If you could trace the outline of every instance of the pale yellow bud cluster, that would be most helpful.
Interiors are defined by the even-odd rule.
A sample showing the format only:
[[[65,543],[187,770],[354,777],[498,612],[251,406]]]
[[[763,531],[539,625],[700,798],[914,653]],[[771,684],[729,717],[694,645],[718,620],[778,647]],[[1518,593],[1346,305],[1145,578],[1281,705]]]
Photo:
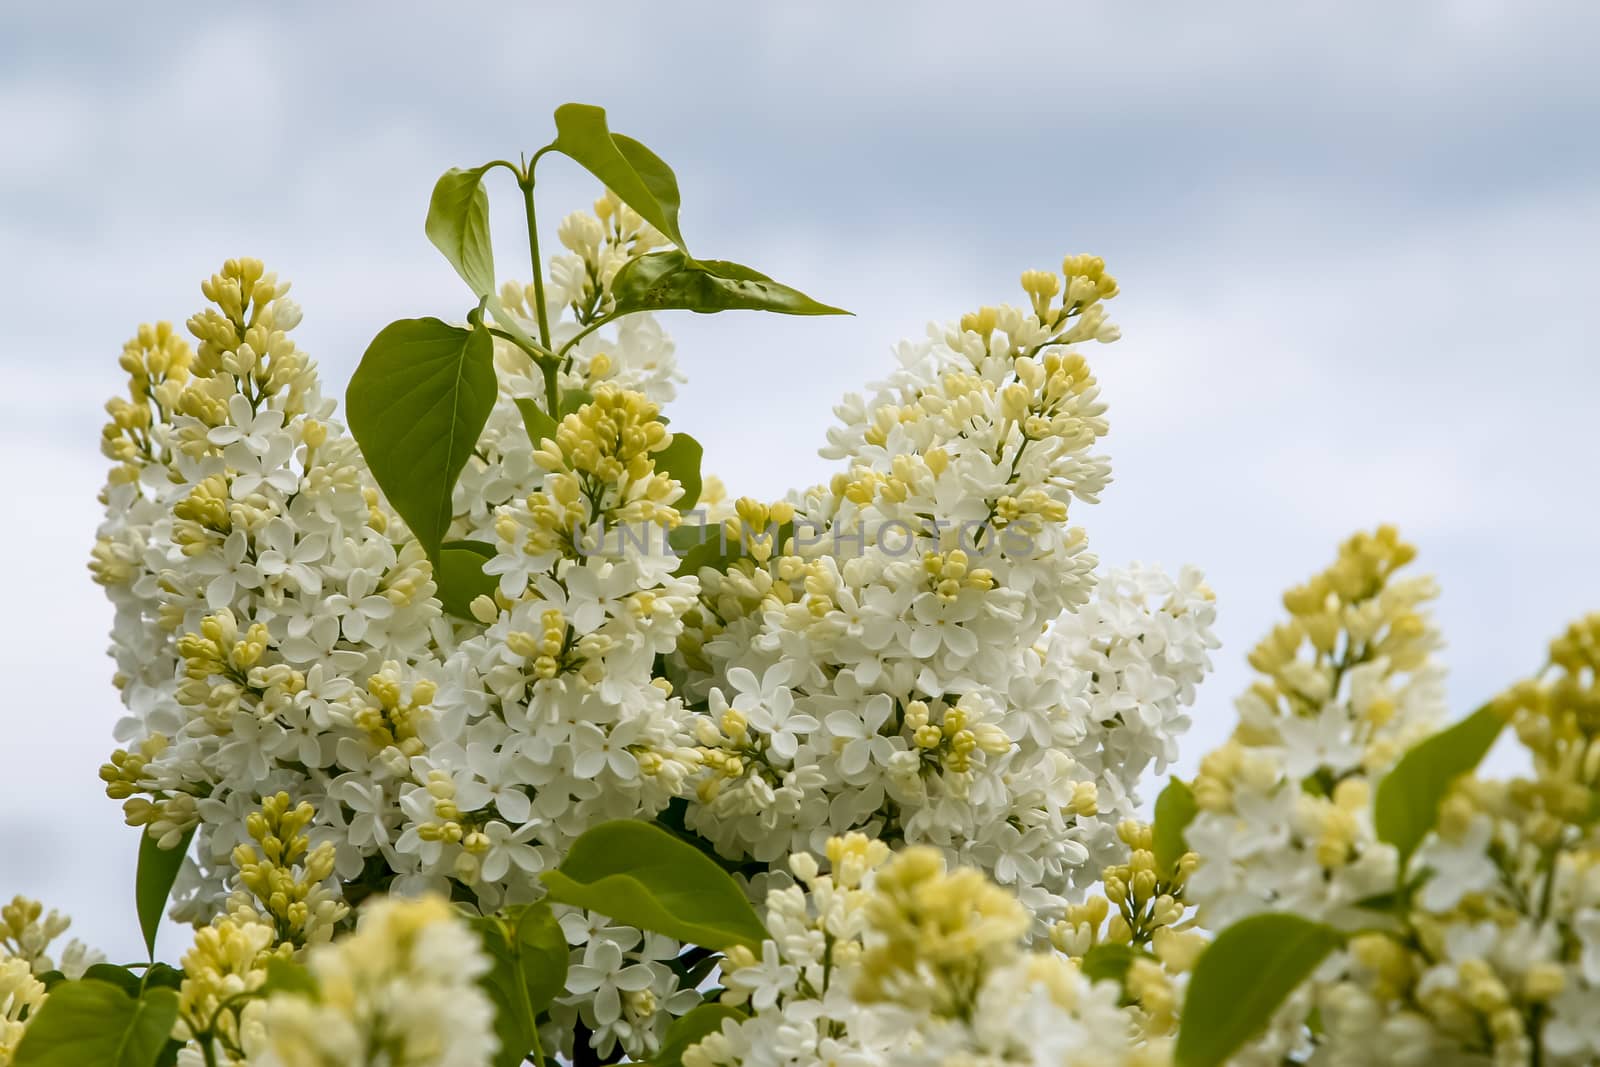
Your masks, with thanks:
[[[974,757],[979,752],[992,756],[1002,755],[1013,747],[1010,738],[997,724],[979,720],[972,710],[960,704],[950,706],[941,701],[911,700],[905,706],[902,721],[902,730],[927,760],[951,774],[964,775],[971,771]],[[1093,809],[1095,803],[1093,783],[1086,783],[1087,793],[1075,793],[1072,802],[1074,810]]]
[[[974,868],[947,869],[943,856],[935,849],[916,845],[902,851],[878,869],[866,910],[868,932],[855,993],[864,1002],[886,1001],[923,1006],[940,1015],[958,1015],[969,1008],[971,999],[988,972],[1020,955],[1020,940],[1030,924],[1028,914],[1013,895],[997,886]]]
[[[183,834],[199,822],[195,798],[187,793],[164,791],[146,778],[146,768],[168,747],[169,739],[157,732],[143,739],[134,753],[120,748],[111,754],[110,760],[99,768],[98,775],[105,784],[105,792],[109,798],[122,801],[127,826],[141,826],[165,848],[176,847]]]
[[[524,551],[530,555],[542,555],[563,549],[574,550],[573,533],[584,529],[590,521],[591,504],[584,494],[583,483],[576,474],[560,473],[548,477],[543,488],[529,495],[526,502],[531,518],[531,526],[524,531],[511,511],[503,511],[497,516],[495,526],[497,537],[513,544],[521,543]]]
[[[368,698],[352,714],[353,725],[365,733],[368,743],[376,751],[394,748],[407,758],[422,754],[425,748],[417,732],[425,720],[437,691],[436,683],[427,678],[416,678],[406,685],[400,664],[387,660],[381,668],[367,679],[365,690]]]
[[[112,475],[112,482],[133,481],[144,464],[159,461],[158,445],[151,433],[152,426],[173,410],[188,378],[195,355],[185,340],[174,331],[170,322],[140,325],[134,338],[125,344],[119,363],[129,376],[128,398],[113,398],[105,405],[110,421],[103,427],[101,446],[103,454],[121,465]]]
[[[718,519],[725,517],[721,514],[729,500],[726,484],[715,474],[703,473],[701,491],[696,507],[706,511],[711,518]]]
[[[554,435],[555,451],[541,445],[534,456],[548,472],[571,471],[607,485],[641,481],[654,473],[650,453],[664,449],[671,441],[666,426],[659,421],[659,407],[637,392],[604,385],[594,394],[593,399],[562,419]]]
[[[757,740],[750,732],[744,715],[734,707],[724,709],[715,722],[708,716],[698,717],[693,726],[696,744],[692,758],[694,765],[709,771],[696,783],[696,795],[702,803],[712,803],[729,783],[750,774],[767,778],[770,782],[773,776]]]
[[[1550,644],[1549,664],[1544,677],[1517,685],[1497,700],[1496,707],[1512,724],[1520,741],[1532,754],[1537,775],[1534,781],[1513,783],[1516,800],[1530,815],[1543,812],[1545,825],[1532,827],[1538,836],[1551,843],[1561,835],[1560,825],[1578,827],[1591,822],[1600,803],[1594,799],[1600,788],[1600,612],[1575,621]]]
[[[218,543],[232,528],[229,482],[225,474],[217,473],[204,478],[195,485],[186,497],[176,503],[173,508],[174,522],[173,540],[187,556],[196,556]]]
[[[247,816],[246,828],[258,847],[240,843],[230,857],[237,871],[238,884],[253,901],[237,893],[230,903],[230,912],[237,919],[256,916],[272,924],[276,941],[289,943],[297,947],[330,939],[336,926],[348,912],[348,907],[326,884],[334,871],[335,849],[331,840],[312,847],[306,831],[317,813],[309,801],[294,805],[286,792],[262,798],[261,808]]]
[[[567,215],[558,226],[557,235],[561,244],[570,251],[581,265],[582,277],[566,281],[570,307],[578,324],[588,324],[612,307],[610,287],[617,272],[629,261],[668,244],[666,238],[608,189],[593,205],[593,214],[579,211]],[[530,306],[537,296],[530,286],[520,295]]]
[[[1425,609],[1438,592],[1431,579],[1399,577],[1396,572],[1414,559],[1416,550],[1387,525],[1370,534],[1358,534],[1343,543],[1333,564],[1304,584],[1288,590],[1282,599],[1291,619],[1275,627],[1249,654],[1249,664],[1264,676],[1252,685],[1248,699],[1282,717],[1317,716],[1331,700],[1348,701],[1352,732],[1364,743],[1363,768],[1379,774],[1436,725],[1430,715],[1402,714],[1406,675],[1433,669],[1430,658],[1441,643]],[[1258,717],[1241,722],[1235,738],[1250,746],[1278,744],[1279,737],[1270,720]],[[1363,680],[1357,687],[1350,680],[1359,673]]]
[[[1034,331],[1041,334],[1038,342],[1029,346],[1031,352],[1052,344],[1070,344],[1090,340],[1109,342],[1118,339],[1120,331],[1106,319],[1102,302],[1115,297],[1119,290],[1115,278],[1106,272],[1103,259],[1094,256],[1078,255],[1064,258],[1061,275],[1048,271],[1030,270],[1023,273],[1019,283],[1027,296]],[[996,345],[995,333],[1003,329],[1014,352],[1018,335],[1029,332],[1014,321],[1015,309],[987,306],[961,317],[958,327],[963,334],[976,334],[991,355],[1005,354],[1003,348]]]
[[[652,454],[669,446],[672,438],[659,418],[659,408],[640,393],[603,383],[596,386],[593,399],[562,419],[553,435],[538,443],[533,458],[548,474],[543,487],[525,499],[532,526],[524,531],[514,510],[505,510],[496,518],[496,535],[536,556],[558,550],[575,557],[580,547],[574,538],[584,534],[594,522],[604,521],[610,529],[623,525],[656,523],[670,530],[681,518],[672,504],[683,492],[680,483],[655,468]],[[594,551],[600,546],[584,544],[584,551]]]
[[[1440,983],[1417,991],[1418,1001],[1439,1028],[1469,1047],[1480,1045],[1485,1034],[1495,1063],[1520,1064],[1528,1062],[1528,1025],[1522,1009],[1517,1005],[1513,992],[1489,962],[1476,958],[1466,958],[1455,964],[1456,982],[1452,985]]]
[[[191,1035],[210,1033],[229,1051],[240,1055],[239,1018],[247,998],[266,982],[268,963],[275,958],[289,959],[295,948],[289,941],[277,944],[273,925],[248,918],[224,915],[195,931],[194,942],[180,962],[185,976],[180,989],[180,1019]]]
[[[1104,429],[1102,424],[1065,416],[1062,410],[1066,402],[1096,392],[1098,382],[1091,373],[1087,360],[1077,352],[1054,349],[1045,353],[1042,359],[1032,355],[1019,356],[1012,363],[1017,380],[1006,387],[1011,409],[1006,414],[1022,424],[1025,435],[1031,439],[1060,438],[1069,445],[1086,446]],[[1097,416],[1104,411],[1103,405],[1096,403],[1090,412]]]
[[[889,472],[878,471],[866,463],[853,463],[848,471],[836,473],[831,479],[830,488],[835,503],[842,500],[864,507],[870,504],[891,505],[903,503],[914,494],[929,494],[935,490],[934,481],[949,468],[950,455],[942,446],[932,446],[921,454],[899,453],[891,458]],[[877,409],[876,420],[867,432],[868,440],[882,445],[895,421],[895,414],[914,415],[920,410],[915,407],[897,408],[887,405]]]
[[[1066,281],[1066,293],[1064,299],[1064,307],[1072,311],[1079,311],[1100,301],[1114,298],[1119,292],[1118,284],[1113,276],[1106,272],[1104,260],[1097,256],[1081,254],[1064,257],[1062,271]]]
[[[437,588],[434,578],[432,562],[427,557],[425,548],[412,538],[399,547],[395,565],[385,573],[377,592],[397,608],[402,608],[433,597]]]
[[[462,844],[470,830],[470,821],[464,821],[464,816],[455,801],[456,791],[454,782],[447,771],[435,769],[428,772],[427,782],[423,783],[432,803],[435,820],[419,824],[417,828],[418,835],[423,841],[451,844]]]
[[[1361,821],[1371,802],[1371,785],[1365,778],[1351,777],[1338,782],[1331,796],[1320,796],[1303,792],[1295,798],[1298,806],[1297,823],[1309,832],[1315,857],[1320,865],[1329,870],[1335,870],[1354,860],[1361,833]]]
[[[251,671],[260,664],[270,642],[266,626],[259,622],[251,624],[241,632],[238,621],[229,609],[203,617],[199,631],[182,634],[175,645],[182,667],[182,679],[175,694],[179,703],[201,715],[215,732],[224,733],[231,729],[232,716],[239,708],[245,694],[259,695],[250,679]]]
[[[109,475],[109,486],[133,484],[148,464],[171,462],[175,451],[199,460],[217,452],[208,438],[209,431],[230,422],[230,399],[242,395],[254,413],[268,406],[282,413],[285,424],[303,412],[315,386],[315,367],[287,336],[299,321],[299,309],[285,298],[289,287],[265,271],[259,260],[231,260],[201,288],[215,304],[188,320],[188,330],[201,342],[197,353],[166,323],[141,326],[135,338],[127,342],[120,363],[130,376],[128,399],[115,399],[106,406],[111,418],[102,435],[102,451],[120,464]],[[326,428],[316,424],[303,428],[308,454],[326,439]],[[196,420],[173,425],[174,415]],[[219,527],[213,515],[208,528]]]
[[[1052,498],[1048,493],[1038,487],[1029,487],[1017,495],[1004,494],[998,497],[993,508],[995,525],[1002,526],[1017,524],[1020,520],[1031,519],[1046,523],[1060,523],[1066,521],[1068,510],[1066,502]],[[1028,528],[1038,529],[1037,522]]]
[[[553,678],[562,670],[562,656],[567,644],[568,624],[562,612],[555,608],[549,608],[541,613],[540,624],[541,628],[538,634],[525,631],[513,631],[507,635],[506,643],[510,651],[528,661],[536,677],[543,679]]]
[[[1080,963],[1097,944],[1129,945],[1139,950],[1123,977],[1124,994],[1139,1011],[1146,1036],[1174,1034],[1180,1021],[1181,991],[1174,978],[1191,970],[1208,943],[1208,936],[1184,922],[1188,907],[1183,897],[1187,880],[1200,861],[1194,852],[1184,853],[1170,869],[1162,870],[1155,859],[1153,828],[1148,824],[1126,819],[1116,827],[1119,838],[1128,851],[1128,860],[1101,870],[1102,893],[1067,907],[1066,916],[1050,930],[1051,946]]]
[[[45,985],[35,977],[27,960],[0,952],[0,1067],[10,1067],[30,1019],[36,1016],[48,998]]]
[[[266,270],[260,260],[247,258],[227,260],[220,271],[202,284],[202,293],[216,305],[195,315],[186,323],[190,332],[200,343],[193,371],[200,377],[227,376],[252,403],[268,396],[283,394],[283,409],[287,415],[299,412],[304,394],[313,382],[312,365],[286,335],[299,322],[299,310],[285,300],[291,286]]]
[[[36,971],[50,970],[50,961],[47,953],[51,943],[65,933],[70,926],[70,919],[53,910],[46,913],[41,902],[17,895],[7,904],[0,906],[0,952],[25,962]]]
[[[1173,976],[1160,960],[1136,957],[1130,964],[1123,978],[1125,995],[1142,1010],[1145,1031],[1154,1035],[1164,1035],[1176,1033],[1180,1022],[1181,992],[1173,980]]]
[[[1191,947],[1185,938],[1174,939],[1174,927],[1187,914],[1184,891],[1189,874],[1198,866],[1199,856],[1186,852],[1171,869],[1161,870],[1156,862],[1152,826],[1126,819],[1117,828],[1119,838],[1128,850],[1128,861],[1101,869],[1102,895],[1068,906],[1067,914],[1051,931],[1051,943],[1059,950],[1078,959],[1099,943],[1129,944],[1140,947],[1150,946],[1160,933],[1176,961]]]
[[[943,552],[928,552],[924,554],[923,563],[931,587],[941,600],[952,602],[956,600],[964,588],[986,592],[994,587],[995,581],[992,572],[985,568],[971,567],[968,555],[964,550],[958,548]]]
[[[937,390],[924,394],[919,403],[900,405],[885,403],[874,409],[864,435],[866,443],[879,447],[885,446],[891,433],[899,426],[920,421],[936,410],[948,411],[954,418],[972,417],[981,413],[993,388],[974,376],[953,371],[946,374]],[[860,505],[870,501],[875,492],[869,492],[864,488],[857,488],[847,497]],[[839,475],[834,475],[834,497],[846,497],[841,481]],[[852,469],[851,482],[859,477],[859,471]]]
[[[115,800],[125,800],[138,792],[149,791],[143,775],[147,766],[167,748],[169,740],[164,734],[154,733],[140,741],[136,752],[120,749],[114,750],[109,761],[101,766],[98,773],[101,780],[106,783],[105,790],[108,797]]]
[[[92,548],[89,569],[94,582],[107,587],[128,586],[134,582],[141,573],[142,557],[137,545],[125,540],[115,540],[101,535]]]
[[[607,188],[601,197],[593,204],[594,212],[606,229],[605,240],[612,245],[622,247],[630,259],[669,244],[667,239],[613,192]]]
[[[854,889],[861,885],[868,874],[877,871],[890,857],[889,847],[882,841],[857,832],[831,838],[825,844],[825,854],[829,862],[834,884],[844,889]],[[791,865],[802,860],[798,853],[791,861]],[[814,877],[814,865],[810,873]]]
[[[766,564],[782,547],[781,539],[784,527],[794,522],[794,507],[786,501],[768,503],[749,497],[740,497],[733,503],[734,517],[724,522],[723,536],[730,547],[738,546],[740,552],[760,564]]]
[[[1417,975],[1411,954],[1392,937],[1384,934],[1368,933],[1351,937],[1349,948],[1353,961],[1365,971],[1373,994],[1385,1000],[1404,996]]]

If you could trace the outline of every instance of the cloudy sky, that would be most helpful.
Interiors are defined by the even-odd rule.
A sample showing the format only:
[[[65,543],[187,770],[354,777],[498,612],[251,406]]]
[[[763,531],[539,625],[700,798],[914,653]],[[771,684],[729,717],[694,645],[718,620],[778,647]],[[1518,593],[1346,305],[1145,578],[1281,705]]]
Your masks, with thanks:
[[[1103,560],[1201,564],[1219,595],[1224,649],[1197,711],[1190,761],[1228,730],[1246,648],[1277,617],[1277,591],[1321,565],[1350,530],[1396,521],[1441,579],[1454,701],[1461,711],[1541,660],[1543,642],[1571,616],[1600,606],[1594,414],[1600,383],[1593,318],[1600,226],[1600,145],[1588,134],[1600,109],[1600,8],[1575,3],[1235,4],[889,3],[669,4],[458,4],[414,16],[401,5],[8,5],[0,21],[0,431],[13,497],[0,531],[10,609],[0,620],[0,663],[6,688],[0,744],[0,893],[31,893],[78,914],[78,932],[120,957],[138,953],[131,889],[136,839],[95,779],[118,710],[103,649],[110,613],[83,570],[98,517],[100,403],[121,386],[114,358],[140,321],[183,320],[202,304],[197,283],[230,255],[257,255],[293,282],[306,314],[298,337],[339,393],[368,339],[394,317],[463,314],[462,289],[421,234],[427,195],[439,171],[542,146],[557,103],[591,101],[674,165],[685,193],[684,228],[700,254],[743,261],[857,313],[854,318],[682,317],[671,322],[690,383],[672,412],[734,489],[765,496],[825,474],[816,452],[836,397],[887,369],[891,342],[982,303],[1017,299],[1016,275],[1081,250],[1102,254],[1123,285],[1113,310],[1125,340],[1090,352],[1111,405],[1116,483],[1101,506],[1078,513]],[[556,160],[540,173],[546,228],[594,192],[577,168]],[[501,270],[523,266],[512,189],[496,188]]]

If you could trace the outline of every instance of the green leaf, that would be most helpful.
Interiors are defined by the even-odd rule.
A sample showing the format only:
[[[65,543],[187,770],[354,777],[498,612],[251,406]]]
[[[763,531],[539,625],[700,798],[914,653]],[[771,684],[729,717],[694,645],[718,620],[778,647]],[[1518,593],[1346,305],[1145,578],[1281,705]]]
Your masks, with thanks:
[[[617,921],[708,948],[723,949],[738,943],[757,950],[768,934],[738,883],[711,859],[662,828],[641,821],[619,820],[598,825],[580,836],[559,868],[542,874],[552,900],[597,911]]]
[[[554,439],[559,425],[558,421],[538,406],[537,402],[530,398],[517,398],[515,402],[521,415],[528,437],[537,450],[545,439]]]
[[[136,875],[136,910],[150,960],[154,960],[154,948],[160,924],[170,892],[194,834],[193,828],[184,835],[178,846],[172,849],[162,849],[152,837],[141,829]]]
[[[1414,876],[1394,889],[1365,897],[1355,902],[1354,908],[1391,915],[1403,915],[1409,908],[1415,893],[1428,879],[1425,871]]]
[[[446,611],[460,618],[474,620],[470,607],[475,598],[481,595],[493,596],[497,587],[497,578],[483,572],[483,563],[497,554],[495,546],[486,542],[470,540],[444,542],[439,551],[439,563],[435,573],[438,596]]]
[[[261,995],[285,994],[305,996],[313,1000],[320,1000],[320,988],[316,979],[306,967],[298,963],[280,958],[272,958],[267,965],[267,977],[260,989]]]
[[[1378,784],[1374,805],[1374,826],[1379,839],[1395,846],[1399,853],[1401,870],[1423,839],[1436,825],[1441,805],[1455,779],[1474,770],[1495,743],[1505,722],[1492,706],[1485,706],[1464,720],[1451,727],[1433,735],[1412,747]]]
[[[625,203],[680,248],[686,248],[678,223],[680,196],[676,179],[671,169],[648,149],[634,139],[610,133],[604,108],[568,102],[555,110],[556,138],[549,147],[573,159],[601,181]]]
[[[185,974],[181,969],[175,968],[164,963],[157,962],[150,965],[145,971],[142,977],[142,985],[147,988],[170,988],[176,990],[181,988],[182,983],[185,979]]]
[[[649,1062],[652,1067],[681,1067],[683,1054],[711,1034],[719,1031],[724,1020],[741,1021],[748,1017],[742,1011],[724,1004],[707,1002],[700,1005],[673,1021],[666,1031],[659,1051]]]
[[[82,978],[104,982],[115,986],[131,997],[138,997],[141,989],[141,978],[127,968],[107,963],[96,963],[85,969]]]
[[[703,449],[699,442],[687,433],[673,433],[670,445],[652,455],[656,469],[677,480],[683,488],[683,496],[674,505],[681,513],[692,510],[700,495],[702,487],[701,467],[703,456]]]
[[[573,413],[592,402],[594,398],[592,393],[582,388],[564,389],[559,398],[558,411],[557,415],[558,419],[564,419],[566,415]]]
[[[611,285],[615,302],[613,314],[674,309],[708,313],[730,310],[756,310],[795,315],[834,315],[850,313],[817,301],[750,268],[724,261],[693,259],[679,249],[646,254],[628,261],[618,272]]]
[[[727,859],[717,852],[712,842],[686,826],[688,803],[685,798],[675,796],[655,818],[655,824],[682,841],[690,845],[728,873],[752,876],[768,869],[766,864],[748,860],[743,861]]]
[[[1214,1067],[1221,1064],[1265,1026],[1289,996],[1343,940],[1341,933],[1327,926],[1288,913],[1263,913],[1243,919],[1224,930],[1197,960],[1186,994],[1175,1057],[1176,1067]]]
[[[490,333],[481,325],[470,330],[453,326],[434,318],[399,320],[384,328],[370,344],[350,382],[345,400],[350,428],[379,486],[431,557],[435,557],[453,516],[452,490],[492,410],[497,392]]]
[[[153,1067],[163,1058],[179,1008],[179,995],[169,988],[148,989],[142,998],[134,999],[113,984],[91,979],[57,984],[36,1016],[32,1018],[12,1061],[14,1067]]]
[[[538,1043],[537,1018],[564,988],[569,955],[566,939],[547,904],[509,907],[503,914],[473,917],[470,922],[479,935],[494,966],[480,981],[495,1006],[495,1027],[500,1046],[493,1067],[518,1067]]]
[[[178,1056],[186,1044],[169,1038],[168,1043],[156,1060],[155,1067],[175,1067]]]
[[[469,169],[453,168],[440,177],[433,190],[425,224],[426,234],[479,298],[494,295],[495,275],[488,223],[488,198],[481,182],[489,166]]]
[[[1157,798],[1154,810],[1153,835],[1153,848],[1157,874],[1164,879],[1172,877],[1178,863],[1187,850],[1184,834],[1188,825],[1196,816],[1198,809],[1191,788],[1173,776]]]
[[[1128,944],[1107,942],[1095,945],[1083,956],[1081,967],[1083,973],[1092,981],[1114,981],[1121,983],[1132,964],[1140,958],[1151,958],[1148,954],[1140,951]]]
[[[709,522],[696,524],[686,522],[669,532],[668,541],[672,548],[680,554],[680,562],[674,573],[679,576],[696,575],[702,567],[709,567],[725,573],[731,562],[742,555],[742,546],[734,539],[724,537],[722,524]]]

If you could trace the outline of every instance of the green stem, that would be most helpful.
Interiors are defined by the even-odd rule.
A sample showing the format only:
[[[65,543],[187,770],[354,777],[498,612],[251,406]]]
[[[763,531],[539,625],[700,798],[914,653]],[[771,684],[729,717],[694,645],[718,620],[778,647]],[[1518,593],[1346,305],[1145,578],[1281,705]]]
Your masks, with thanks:
[[[536,301],[536,312],[541,344],[548,350],[551,344],[540,253],[533,191],[534,183],[530,166],[527,176],[519,183],[523,189]]]
[[[551,346],[551,337],[547,311],[541,256],[539,246],[534,198],[533,166],[531,162],[518,181],[523,190],[535,295],[535,309],[541,345],[548,352]],[[553,419],[559,415],[559,388],[558,383],[559,359],[539,360],[543,374],[548,413]]]
[[[1539,866],[1545,871],[1545,880],[1541,889],[1536,919],[1541,927],[1548,919],[1552,904],[1557,862],[1561,848],[1559,841],[1543,855]],[[1531,1005],[1528,1018],[1528,1031],[1531,1044],[1530,1057],[1530,1067],[1542,1067],[1544,1061],[1543,1032],[1546,1011],[1544,1003]]]
[[[536,363],[559,362],[559,357],[530,339],[525,340],[507,330],[495,327],[488,327],[489,331],[493,336],[509,342],[531,357]]]
[[[600,318],[588,324],[561,346],[556,355],[565,367],[570,361],[569,352],[585,337],[613,321],[621,316],[611,314]]]

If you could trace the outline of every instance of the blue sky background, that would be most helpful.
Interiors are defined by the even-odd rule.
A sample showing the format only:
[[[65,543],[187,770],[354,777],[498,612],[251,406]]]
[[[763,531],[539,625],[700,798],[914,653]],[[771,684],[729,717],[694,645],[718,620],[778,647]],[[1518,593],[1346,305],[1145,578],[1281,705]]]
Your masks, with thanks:
[[[52,5],[0,12],[0,433],[13,498],[0,534],[10,608],[0,618],[0,891],[35,894],[78,915],[77,932],[119,957],[138,954],[131,890],[136,837],[94,778],[118,710],[103,649],[110,612],[83,570],[98,517],[100,403],[121,386],[114,358],[139,321],[182,320],[202,305],[197,283],[229,255],[256,255],[293,281],[307,317],[297,336],[338,394],[370,336],[394,317],[463,314],[462,288],[421,234],[427,195],[438,172],[545,144],[555,104],[592,101],[675,166],[685,193],[683,228],[700,254],[744,261],[858,314],[833,321],[733,315],[670,320],[690,382],[672,411],[734,490],[767,496],[826,475],[816,452],[837,396],[886,370],[890,343],[981,303],[1018,299],[1017,274],[1083,250],[1105,256],[1124,293],[1111,307],[1125,340],[1089,353],[1110,399],[1116,483],[1100,506],[1078,512],[1103,560],[1202,564],[1219,596],[1224,647],[1196,715],[1190,761],[1227,732],[1248,646],[1277,618],[1279,589],[1323,564],[1348,531],[1396,521],[1441,579],[1453,698],[1461,711],[1541,661],[1544,642],[1573,615],[1599,607],[1594,258],[1600,239],[1600,145],[1590,133],[1600,109],[1600,7],[1569,3],[1256,4],[830,3],[461,4],[418,15],[399,5]],[[545,229],[595,195],[588,178],[561,161],[540,172]],[[527,274],[512,190],[495,188],[501,275]]]

